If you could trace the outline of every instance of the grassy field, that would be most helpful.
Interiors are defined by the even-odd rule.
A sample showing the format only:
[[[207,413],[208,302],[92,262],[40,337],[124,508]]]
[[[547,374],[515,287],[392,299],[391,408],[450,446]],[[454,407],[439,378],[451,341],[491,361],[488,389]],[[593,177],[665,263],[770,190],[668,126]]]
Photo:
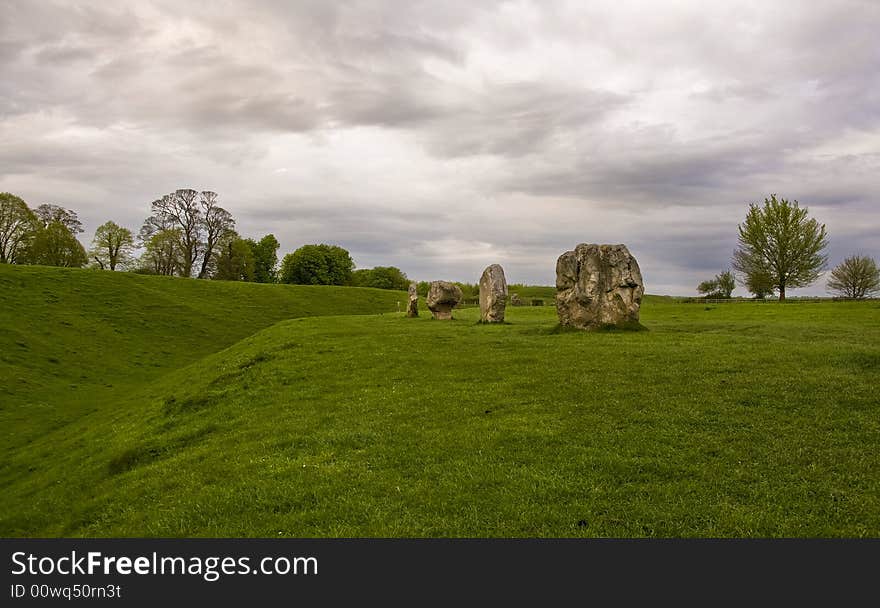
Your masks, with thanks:
[[[167,371],[184,367],[281,320],[306,316],[397,311],[397,301],[405,301],[406,294],[373,289],[268,285],[227,282],[212,282],[71,269],[0,264],[0,427],[3,444],[0,455],[65,424],[88,411],[101,411],[105,406],[125,400],[132,391],[159,378]]]
[[[509,286],[509,293],[518,295],[521,300],[527,304],[533,299],[540,299],[545,301],[548,306],[554,302],[556,290],[554,286],[531,286],[519,284],[514,284]]]
[[[180,328],[157,331],[155,343],[137,348],[173,350],[176,363],[150,373],[129,369],[127,354],[111,371],[112,383],[126,390],[91,390],[87,407],[76,389],[64,387],[80,371],[81,360],[64,352],[101,347],[90,335],[76,332],[42,335],[40,327],[59,327],[62,321],[86,323],[88,301],[119,299],[120,329],[151,343],[151,329],[139,326],[148,290],[244,290],[247,286],[92,273],[95,290],[74,307],[43,307],[34,319],[4,284],[0,336],[6,370],[57,369],[61,376],[52,394],[35,383],[4,384],[4,459],[0,470],[0,536],[880,536],[880,303],[689,305],[648,297],[641,315],[648,332],[559,332],[553,307],[508,308],[508,325],[477,325],[478,309],[459,310],[455,322],[396,315],[296,318],[269,325],[283,316],[266,313],[262,327],[234,325],[234,334],[217,333],[210,347]],[[63,275],[36,268],[21,286],[35,304],[69,291]],[[65,422],[49,424],[39,434],[29,416],[30,409],[54,409]],[[318,314],[329,298],[315,296],[314,307],[298,310]],[[15,285],[21,269],[0,276]],[[19,425],[29,438],[25,444],[15,439]],[[117,290],[143,288],[129,299]],[[344,312],[344,287],[334,310]],[[79,413],[64,420],[69,404]]]

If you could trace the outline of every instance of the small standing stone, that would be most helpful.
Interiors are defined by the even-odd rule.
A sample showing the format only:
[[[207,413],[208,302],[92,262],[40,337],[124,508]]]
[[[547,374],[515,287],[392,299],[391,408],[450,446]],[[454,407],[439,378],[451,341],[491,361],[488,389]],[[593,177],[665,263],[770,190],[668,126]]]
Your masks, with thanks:
[[[514,306],[522,306],[523,304],[522,300],[520,298],[517,293],[513,293],[511,296],[511,305]]]
[[[640,305],[644,291],[643,282],[638,264],[625,245],[578,244],[576,248],[561,255],[558,259],[556,269],[556,303],[559,320],[562,325],[590,330],[608,326],[625,326],[638,323]]]
[[[426,299],[426,304],[435,319],[446,320],[452,319],[452,310],[458,304],[462,297],[462,292],[460,288],[453,283],[445,281],[433,281],[430,286]]]
[[[500,323],[504,322],[506,302],[508,291],[503,268],[497,264],[492,264],[483,271],[479,284],[480,322],[489,323]]]
[[[406,314],[407,317],[418,317],[418,302],[417,283],[411,282],[408,289],[408,304]]]

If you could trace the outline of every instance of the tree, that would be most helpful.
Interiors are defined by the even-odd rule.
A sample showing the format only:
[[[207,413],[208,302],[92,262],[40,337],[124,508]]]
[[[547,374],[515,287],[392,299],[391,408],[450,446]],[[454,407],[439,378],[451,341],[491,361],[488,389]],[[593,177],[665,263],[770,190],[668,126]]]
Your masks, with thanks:
[[[141,239],[143,243],[159,231],[173,229],[178,233],[180,263],[176,272],[182,276],[192,276],[195,269],[199,278],[210,276],[218,245],[234,229],[235,221],[231,214],[217,204],[218,193],[210,191],[199,192],[192,189],[179,189],[151,203],[152,215],[146,220],[141,232]]]
[[[162,214],[155,214],[148,217],[144,222],[138,234],[138,244],[145,249],[138,262],[137,272],[149,274],[170,275],[176,274],[181,266],[180,239],[180,230],[172,224],[173,220]]]
[[[719,291],[722,295],[722,297],[727,299],[731,298],[736,286],[736,280],[734,274],[729,270],[723,272],[716,276],[716,279],[718,283]]]
[[[797,201],[790,202],[785,199],[777,199],[775,194],[764,201],[763,207],[751,203],[745,220],[739,227],[739,245],[733,256],[733,268],[747,277],[758,274],[770,276],[771,286],[779,292],[779,300],[784,302],[787,288],[805,287],[816,281],[827,264],[827,257],[822,253],[827,246],[827,236],[824,224],[820,225],[815,219],[809,218],[807,208],[800,208]]]
[[[277,253],[280,245],[273,234],[268,234],[262,238],[257,242],[251,239],[246,240],[252,249],[254,261],[254,274],[253,281],[260,283],[272,283],[276,282]]]
[[[770,274],[759,271],[746,275],[742,281],[743,284],[750,293],[754,294],[755,298],[762,300],[774,294],[773,280]]]
[[[255,262],[252,248],[249,242],[239,237],[237,233],[232,232],[225,237],[219,245],[216,258],[215,269],[212,278],[217,280],[240,281],[253,281],[254,275]]]
[[[718,289],[718,283],[716,279],[712,279],[700,283],[697,288],[697,292],[706,297],[714,297]]]
[[[85,265],[88,259],[84,248],[68,227],[60,220],[52,220],[45,226],[38,226],[29,239],[25,248],[21,253],[24,263],[50,266],[71,267],[81,267]]]
[[[122,227],[111,221],[107,221],[96,230],[92,243],[91,257],[97,262],[101,269],[108,267],[112,272],[119,266],[123,266],[130,261],[134,247],[134,237],[129,229]]]
[[[142,241],[145,250],[140,260],[138,271],[146,273],[171,276],[178,273],[183,264],[183,253],[180,245],[181,237],[179,228],[167,228],[156,231]]]
[[[26,244],[28,239],[32,237],[34,231],[39,225],[37,217],[22,199],[10,193],[4,192],[0,194],[0,263],[13,263],[20,262],[19,254]]]
[[[393,267],[383,267],[379,266],[371,269],[363,269],[354,271],[352,278],[352,285],[357,286],[391,290],[398,290],[407,291],[410,282],[406,275],[399,268]]]
[[[880,271],[874,259],[867,256],[855,255],[846,258],[843,262],[833,269],[826,287],[831,291],[836,293],[843,297],[857,299],[869,297],[880,292]]]
[[[725,271],[715,276],[712,280],[705,281],[699,284],[696,290],[707,298],[720,299],[729,299],[731,296],[736,284],[734,275],[729,271]]]
[[[83,232],[82,224],[76,212],[53,204],[41,204],[34,210],[35,214],[44,227],[48,227],[52,222],[58,222],[64,226],[74,237],[78,234]]]
[[[348,251],[338,246],[321,245],[306,245],[301,247],[294,252],[286,255],[282,261],[280,273],[280,282],[291,284],[335,285],[346,285],[350,283],[354,264]]]
[[[154,223],[158,229],[166,230],[173,227],[176,231],[179,241],[180,266],[176,271],[182,276],[191,276],[193,268],[199,256],[204,228],[202,213],[198,200],[199,194],[196,190],[188,189],[179,189],[172,193],[165,195],[151,204],[153,216],[146,221]]]
[[[455,283],[462,291],[462,299],[471,299],[479,297],[479,284],[475,283],[471,283],[455,282]]]
[[[202,191],[200,195],[201,214],[203,219],[205,240],[201,266],[198,278],[205,278],[220,240],[229,239],[234,232],[235,221],[230,213],[216,204],[218,194],[211,191]]]

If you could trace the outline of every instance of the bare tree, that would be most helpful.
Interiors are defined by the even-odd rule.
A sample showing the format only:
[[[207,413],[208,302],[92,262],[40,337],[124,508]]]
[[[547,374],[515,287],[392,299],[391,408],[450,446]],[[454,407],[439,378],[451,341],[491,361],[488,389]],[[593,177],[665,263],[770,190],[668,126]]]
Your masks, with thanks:
[[[179,231],[181,258],[181,266],[179,271],[182,276],[191,276],[193,268],[200,254],[203,241],[204,223],[199,201],[199,194],[196,190],[188,189],[178,189],[173,193],[166,195],[151,204],[153,216],[146,221],[158,226],[162,226],[164,230],[171,226]]]
[[[230,213],[216,204],[218,194],[211,191],[203,191],[200,195],[201,214],[204,225],[203,231],[205,238],[200,271],[197,278],[206,278],[208,274],[218,246],[222,239],[234,231],[235,221]]]
[[[83,232],[82,224],[75,211],[51,204],[40,204],[34,211],[35,215],[44,227],[48,227],[53,222],[59,222],[74,236],[79,233]]]
[[[874,260],[867,256],[856,255],[847,258],[839,265],[832,270],[827,286],[829,290],[847,298],[862,299],[880,292],[880,270]]]

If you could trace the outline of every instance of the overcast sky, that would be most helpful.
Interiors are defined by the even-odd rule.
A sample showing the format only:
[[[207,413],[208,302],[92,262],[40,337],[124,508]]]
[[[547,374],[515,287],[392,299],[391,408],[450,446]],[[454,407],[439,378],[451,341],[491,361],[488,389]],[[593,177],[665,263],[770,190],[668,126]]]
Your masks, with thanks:
[[[86,224],[85,244],[99,224],[110,219],[137,231],[154,199],[179,187],[215,190],[245,237],[274,232],[286,253],[305,243],[333,242],[350,250],[358,266],[397,265],[412,278],[475,281],[490,262],[503,264],[509,282],[553,284],[556,257],[580,242],[625,243],[640,262],[648,293],[692,294],[697,283],[727,268],[747,206],[773,193],[799,202],[829,228],[831,264],[854,252],[880,257],[880,1],[649,2],[645,1],[438,2],[220,1],[57,2],[0,0],[0,190],[16,193],[33,206],[46,202],[75,209]],[[812,288],[795,293],[824,294],[824,278]]]

